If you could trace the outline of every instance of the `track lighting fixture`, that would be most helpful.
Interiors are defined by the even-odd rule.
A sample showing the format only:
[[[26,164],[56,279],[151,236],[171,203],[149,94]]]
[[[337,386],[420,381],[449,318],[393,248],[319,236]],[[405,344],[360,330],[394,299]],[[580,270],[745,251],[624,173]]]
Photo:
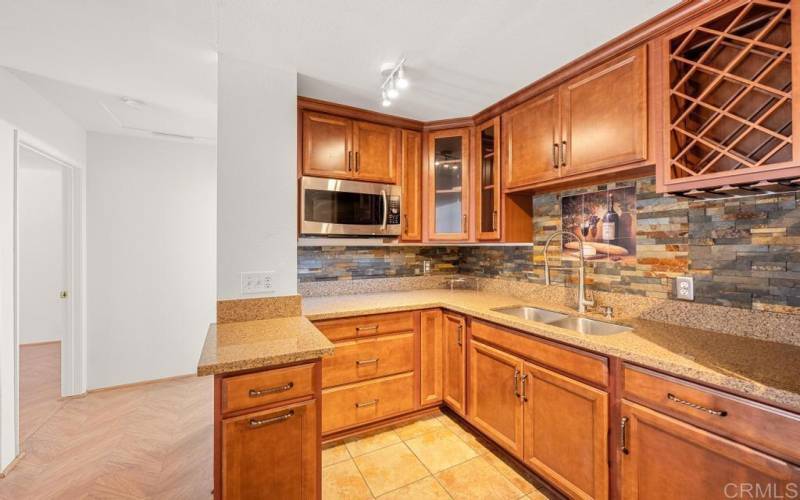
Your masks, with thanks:
[[[405,74],[404,64],[406,59],[402,58],[397,64],[385,63],[381,68],[381,73],[385,78],[381,88],[382,106],[387,107],[391,105],[391,101],[399,96],[399,89],[404,89],[409,86],[409,82]]]

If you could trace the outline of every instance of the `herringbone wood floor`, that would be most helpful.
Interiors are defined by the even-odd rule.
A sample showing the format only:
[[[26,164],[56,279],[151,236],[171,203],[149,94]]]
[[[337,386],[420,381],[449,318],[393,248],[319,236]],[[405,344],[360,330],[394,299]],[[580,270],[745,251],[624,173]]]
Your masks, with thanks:
[[[0,499],[15,499],[62,498],[66,499],[111,498],[208,499],[212,488],[213,385],[211,377],[180,379],[92,393],[84,397],[59,402],[58,407],[22,443],[23,457],[5,478],[0,480]],[[22,354],[20,374],[49,372],[44,366],[30,371],[23,367],[26,357]],[[41,387],[37,382],[20,380],[20,387]]]

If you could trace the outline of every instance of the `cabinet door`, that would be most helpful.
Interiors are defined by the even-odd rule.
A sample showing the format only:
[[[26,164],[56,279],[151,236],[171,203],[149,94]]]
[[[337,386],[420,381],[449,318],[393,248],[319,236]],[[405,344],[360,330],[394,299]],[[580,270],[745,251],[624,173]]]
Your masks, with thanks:
[[[353,171],[352,138],[352,122],[347,119],[335,116],[311,112],[303,112],[302,146],[303,150],[302,162],[304,175],[339,178],[351,178]]]
[[[800,481],[800,469],[785,462],[641,406],[623,401],[621,408],[625,424],[622,428],[624,449],[622,454],[621,475],[622,497],[626,499],[645,499],[649,500],[685,498],[721,499],[728,498],[790,498],[797,495]]]
[[[496,240],[500,238],[500,124],[500,118],[498,117],[478,127],[476,133],[476,148],[477,158],[475,172],[475,181],[477,240]]]
[[[443,365],[444,361],[443,352],[443,316],[441,310],[421,311],[420,319],[420,402],[422,406],[441,402],[443,395]]]
[[[524,462],[571,497],[604,499],[608,497],[608,458],[607,441],[608,419],[608,397],[605,392],[546,369],[525,362],[524,373],[526,377],[524,413]]]
[[[401,239],[405,241],[419,241],[423,238],[421,229],[422,215],[421,181],[422,173],[421,133],[408,130],[401,130],[401,136],[400,160],[401,166],[401,210],[402,214],[401,225],[402,229]]]
[[[469,146],[470,128],[433,132],[429,134],[428,155],[428,194],[429,240],[467,240],[469,236],[469,197],[470,177]]]
[[[444,314],[444,388],[443,400],[455,411],[460,414],[465,414],[464,404],[466,399],[465,389],[466,353],[466,332],[465,321],[463,317],[450,314]]]
[[[605,168],[620,166],[647,159],[647,47],[643,46],[627,54],[591,70],[561,87],[562,123],[562,138],[566,165],[562,170],[562,177]]]
[[[522,458],[523,444],[523,402],[521,390],[523,366],[522,359],[473,340],[469,345],[469,379],[468,420],[492,439],[518,458]]]
[[[358,121],[353,121],[353,144],[355,177],[360,180],[390,183],[397,183],[396,168],[397,140],[397,129],[387,126]]]
[[[312,400],[267,411],[257,412],[223,420],[222,427],[222,496],[224,500],[281,498],[290,499],[317,499],[319,480],[318,476],[319,442],[316,401]]]
[[[506,188],[516,188],[554,179],[559,177],[560,114],[558,92],[554,90],[532,99],[503,114],[502,125],[504,171],[503,176]]]

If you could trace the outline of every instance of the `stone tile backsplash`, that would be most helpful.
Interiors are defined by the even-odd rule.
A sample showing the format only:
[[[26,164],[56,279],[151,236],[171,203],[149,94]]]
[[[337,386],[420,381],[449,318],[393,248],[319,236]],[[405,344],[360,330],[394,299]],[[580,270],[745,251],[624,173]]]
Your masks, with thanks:
[[[534,196],[534,245],[513,246],[387,247],[298,247],[298,281],[302,283],[320,281],[423,276],[423,261],[431,260],[431,275],[457,274],[479,277],[544,283],[542,246],[549,234],[561,228],[561,197],[632,186],[636,189],[636,258],[623,261],[601,260],[587,262],[587,280],[591,289],[664,299],[672,298],[672,281],[675,276],[694,276],[695,302],[766,311],[800,314],[800,192],[706,201],[691,201],[655,193],[655,179],[650,177]],[[560,245],[553,245],[549,252],[552,264],[574,267],[576,262],[560,259]],[[571,271],[553,271],[554,281],[573,285],[578,273]]]

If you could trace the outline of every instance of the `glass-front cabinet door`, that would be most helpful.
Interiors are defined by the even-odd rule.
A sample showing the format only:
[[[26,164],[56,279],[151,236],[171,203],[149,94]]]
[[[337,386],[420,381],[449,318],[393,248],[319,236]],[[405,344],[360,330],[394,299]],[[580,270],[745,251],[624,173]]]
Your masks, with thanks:
[[[470,187],[469,146],[470,128],[431,132],[429,136],[428,149],[429,158],[428,165],[428,223],[429,240],[467,240],[469,236],[469,191]]]
[[[475,180],[476,194],[477,240],[500,240],[500,119],[496,118],[479,126],[476,131],[477,153],[478,157]]]

